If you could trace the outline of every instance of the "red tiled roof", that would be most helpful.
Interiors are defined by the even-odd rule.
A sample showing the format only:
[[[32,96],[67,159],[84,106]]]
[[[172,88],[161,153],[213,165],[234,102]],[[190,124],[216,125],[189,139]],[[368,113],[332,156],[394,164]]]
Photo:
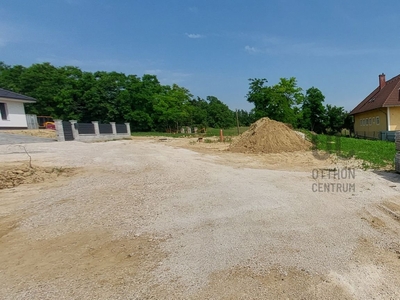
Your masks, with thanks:
[[[351,115],[372,110],[378,108],[394,106],[400,106],[400,75],[398,75],[387,81],[385,85],[382,89],[379,86],[361,102],[350,112]]]

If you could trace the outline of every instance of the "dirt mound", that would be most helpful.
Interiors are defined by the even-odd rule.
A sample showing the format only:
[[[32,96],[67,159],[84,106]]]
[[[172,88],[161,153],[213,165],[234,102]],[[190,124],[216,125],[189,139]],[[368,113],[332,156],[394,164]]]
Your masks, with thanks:
[[[65,176],[69,176],[73,174],[73,169],[67,168],[47,167],[43,167],[33,166],[31,167],[27,164],[22,164],[18,165],[2,165],[0,172],[0,189],[12,188],[17,186],[21,184],[32,183],[37,183],[45,181],[54,179],[62,175]]]
[[[311,143],[304,139],[298,134],[283,123],[272,120],[268,118],[262,118],[250,126],[250,128],[233,141],[229,149],[233,152],[254,153],[274,153],[298,151],[310,149]]]

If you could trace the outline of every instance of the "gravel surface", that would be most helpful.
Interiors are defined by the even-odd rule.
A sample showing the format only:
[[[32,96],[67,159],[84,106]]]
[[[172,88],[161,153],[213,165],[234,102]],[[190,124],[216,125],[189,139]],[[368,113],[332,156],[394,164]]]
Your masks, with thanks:
[[[75,176],[61,179],[54,182],[26,185],[0,191],[0,253],[0,299],[234,299],[400,299],[400,278],[398,272],[400,265],[400,222],[381,207],[389,202],[393,213],[399,204],[399,175],[358,170],[354,179],[313,178],[310,171],[272,170],[266,165],[251,168],[234,162],[234,155],[240,160],[242,154],[229,154],[229,164],[224,160],[224,153],[206,154],[169,146],[156,140],[139,140],[87,144],[76,142],[25,145],[35,165],[76,168]],[[26,153],[18,147],[0,146],[0,164],[27,161]],[[353,192],[313,192],[313,184],[317,183],[354,184]]]
[[[15,134],[0,132],[0,145],[22,144],[31,143],[40,143],[53,142],[57,140],[52,138],[47,138],[31,136],[18,134]]]

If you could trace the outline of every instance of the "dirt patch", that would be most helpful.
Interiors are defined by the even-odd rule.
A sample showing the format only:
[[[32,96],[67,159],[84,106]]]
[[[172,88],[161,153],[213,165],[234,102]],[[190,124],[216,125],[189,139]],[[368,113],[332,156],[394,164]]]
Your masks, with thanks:
[[[397,204],[390,201],[385,201],[387,202],[383,202],[381,205],[377,206],[385,213],[395,220],[399,222],[400,222],[400,205]]]
[[[7,164],[2,164],[0,167],[0,189],[12,188],[24,184],[37,183],[49,180],[53,180],[60,176],[70,176],[74,174],[74,168],[49,167],[31,166],[27,163],[9,163]]]
[[[375,228],[386,228],[386,225],[384,221],[380,218],[371,214],[371,213],[365,210],[364,214],[361,218],[361,219],[366,221],[370,224],[369,225]]]
[[[1,242],[1,238],[6,235],[10,232],[17,228],[19,220],[21,219],[15,217],[10,215],[8,216],[1,216],[0,219],[0,244]]]
[[[237,139],[233,141],[229,149],[234,152],[251,153],[270,153],[291,152],[311,149],[311,143],[304,139],[298,134],[283,123],[272,120],[268,118],[262,118],[250,126],[249,130],[240,135]]]
[[[394,242],[384,247],[381,243],[372,241],[371,239],[364,238],[359,241],[358,247],[354,250],[353,262],[350,266],[349,272],[343,276],[339,276],[331,274],[333,280],[339,280],[343,286],[354,287],[358,288],[353,292],[357,299],[399,299],[400,295],[399,287],[400,285],[400,277],[398,271],[400,267],[400,248],[398,243]]]
[[[218,295],[217,299],[354,299],[350,294],[337,284],[333,284],[325,276],[312,275],[305,270],[300,270],[293,268],[288,269],[278,268],[266,271],[262,274],[256,273],[247,267],[237,267],[230,270],[215,273],[210,276],[209,284],[206,289],[197,295],[196,299],[210,299]]]
[[[32,129],[28,130],[6,130],[1,132],[12,134],[24,135],[37,137],[48,138],[56,139],[57,137],[56,131],[55,130],[45,129]]]
[[[66,293],[72,296],[76,291],[70,289],[71,282],[84,282],[83,291],[88,284],[98,287],[90,291],[91,295],[104,298],[111,298],[116,288],[130,287],[145,283],[151,279],[150,273],[166,255],[159,250],[159,243],[163,241],[149,236],[134,236],[115,239],[110,233],[102,231],[78,232],[73,232],[50,239],[31,240],[28,234],[17,230],[1,238],[0,249],[0,260],[3,262],[0,267],[1,276],[0,284],[4,286],[18,286],[19,291],[29,291],[31,286],[53,286],[57,281],[61,290],[66,289]],[[47,287],[47,292],[51,289]],[[39,298],[43,298],[42,294]]]

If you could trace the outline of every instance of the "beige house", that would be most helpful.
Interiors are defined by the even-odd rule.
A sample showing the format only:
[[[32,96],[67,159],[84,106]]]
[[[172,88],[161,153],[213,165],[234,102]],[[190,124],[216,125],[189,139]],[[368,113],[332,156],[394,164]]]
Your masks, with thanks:
[[[356,135],[369,138],[381,138],[382,132],[400,130],[400,75],[386,81],[385,74],[381,74],[379,77],[379,86],[354,108],[350,113],[354,118],[354,131]]]

